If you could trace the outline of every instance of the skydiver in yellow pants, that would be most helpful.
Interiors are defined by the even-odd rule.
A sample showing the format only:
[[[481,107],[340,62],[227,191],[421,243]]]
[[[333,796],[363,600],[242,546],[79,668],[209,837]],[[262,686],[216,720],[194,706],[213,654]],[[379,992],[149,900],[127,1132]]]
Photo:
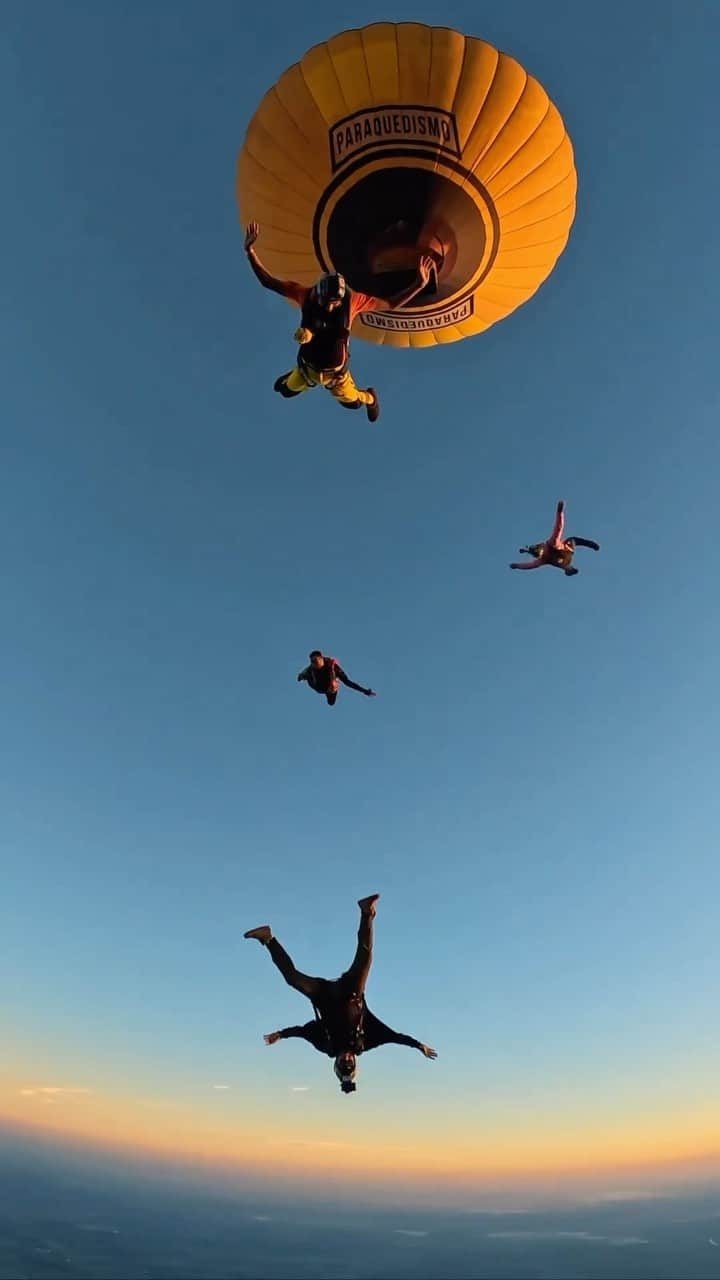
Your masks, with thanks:
[[[363,405],[368,406],[368,417],[374,407],[379,407],[377,393],[372,389],[364,389],[358,388],[349,369],[334,371],[321,371],[299,362],[296,368],[276,381],[275,388],[282,395],[288,398],[299,395],[317,385],[324,386],[342,406],[351,409],[358,409]],[[376,416],[370,420],[376,420]]]
[[[349,370],[349,352],[350,332],[355,319],[366,311],[393,310],[410,302],[428,284],[434,263],[430,255],[420,257],[416,281],[391,299],[382,299],[352,290],[341,274],[325,274],[312,288],[274,277],[261,264],[254,246],[259,234],[258,224],[252,221],[246,229],[245,248],[252,271],[263,286],[293,301],[301,310],[301,328],[296,331],[295,339],[300,345],[297,367],[275,381],[274,390],[286,398],[292,398],[318,385],[324,386],[343,407],[355,409],[365,405],[369,421],[374,422],[379,418],[380,408],[377,393],[371,388],[364,390],[357,387]]]

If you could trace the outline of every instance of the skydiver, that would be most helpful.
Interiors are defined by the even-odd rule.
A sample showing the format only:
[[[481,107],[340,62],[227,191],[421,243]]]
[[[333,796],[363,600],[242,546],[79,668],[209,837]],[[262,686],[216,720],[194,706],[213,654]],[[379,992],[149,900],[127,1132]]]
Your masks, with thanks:
[[[410,302],[427,284],[435,268],[434,260],[428,255],[421,256],[416,280],[408,287],[387,300],[351,290],[342,274],[325,274],[311,287],[273,277],[261,264],[254,246],[259,234],[258,222],[251,222],[246,229],[245,250],[253,272],[263,286],[293,301],[301,309],[301,325],[293,334],[299,346],[296,368],[276,380],[273,389],[285,398],[292,398],[318,385],[324,386],[343,407],[356,410],[365,404],[368,420],[376,422],[380,412],[378,395],[374,388],[361,389],[356,386],[349,365],[350,330],[357,316],[374,310],[394,310]]]
[[[335,658],[324,656],[320,650],[314,650],[309,654],[310,664],[297,675],[297,682],[307,682],[312,690],[325,696],[329,706],[334,706],[337,698],[340,682],[346,686],[369,697],[377,696],[373,690],[362,686],[350,680]]]
[[[290,957],[274,936],[268,924],[246,931],[243,937],[256,939],[269,950],[272,960],[290,986],[307,997],[313,1005],[315,1018],[302,1026],[292,1026],[264,1035],[265,1044],[271,1045],[282,1039],[296,1037],[304,1038],[318,1051],[334,1058],[334,1070],[344,1094],[356,1091],[357,1057],[379,1046],[392,1043],[416,1048],[429,1060],[437,1057],[436,1051],[412,1037],[397,1033],[380,1021],[367,1007],[364,993],[372,962],[373,926],[378,894],[374,894],[358,901],[361,913],[356,954],[350,967],[339,979],[331,980],[311,977],[297,971]]]
[[[580,546],[599,551],[600,547],[597,542],[578,537],[563,539],[565,503],[561,500],[557,505],[555,523],[550,537],[543,543],[531,544],[527,547],[520,548],[520,554],[528,554],[534,557],[533,561],[510,564],[512,570],[528,570],[548,565],[562,569],[566,576],[575,576],[580,572],[572,563],[576,547]]]

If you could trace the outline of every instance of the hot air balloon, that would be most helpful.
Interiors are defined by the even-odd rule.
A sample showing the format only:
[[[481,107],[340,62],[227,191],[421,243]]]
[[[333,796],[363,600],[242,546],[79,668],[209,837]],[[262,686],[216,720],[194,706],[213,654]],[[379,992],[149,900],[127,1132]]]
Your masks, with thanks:
[[[310,50],[268,90],[249,125],[238,163],[237,192],[242,222],[261,222],[264,258],[272,272],[310,286],[324,272],[341,272],[356,290],[387,298],[412,281],[421,253],[431,253],[438,271],[425,290],[400,312],[371,312],[355,319],[353,336],[396,347],[424,347],[477,335],[527,301],[549,275],[566,244],[574,217],[577,180],[572,146],[559,113],[540,84],[512,58],[483,41],[446,28],[410,23],[378,23],[340,34]]]

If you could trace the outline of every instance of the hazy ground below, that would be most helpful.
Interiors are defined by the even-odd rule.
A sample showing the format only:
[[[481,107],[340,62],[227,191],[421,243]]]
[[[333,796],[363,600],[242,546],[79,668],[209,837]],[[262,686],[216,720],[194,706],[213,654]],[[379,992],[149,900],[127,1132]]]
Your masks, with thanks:
[[[28,1156],[19,1145],[0,1150],[0,1280],[258,1280],[448,1280],[720,1280],[720,1187],[677,1197],[600,1204],[529,1213],[458,1213],[299,1205],[252,1197],[231,1199],[224,1190],[215,1195],[104,1172],[95,1163],[87,1167]]]

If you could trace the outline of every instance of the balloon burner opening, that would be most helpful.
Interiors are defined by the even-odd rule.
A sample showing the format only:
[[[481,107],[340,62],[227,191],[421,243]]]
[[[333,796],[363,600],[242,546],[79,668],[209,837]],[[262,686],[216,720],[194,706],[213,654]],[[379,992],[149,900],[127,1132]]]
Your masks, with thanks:
[[[469,193],[440,173],[428,169],[402,166],[376,170],[358,177],[337,202],[329,218],[327,232],[328,257],[334,268],[346,276],[352,288],[386,299],[410,287],[416,279],[420,257],[430,255],[435,268],[426,287],[408,303],[409,310],[440,302],[456,294],[476,270],[486,243],[482,219]]]

